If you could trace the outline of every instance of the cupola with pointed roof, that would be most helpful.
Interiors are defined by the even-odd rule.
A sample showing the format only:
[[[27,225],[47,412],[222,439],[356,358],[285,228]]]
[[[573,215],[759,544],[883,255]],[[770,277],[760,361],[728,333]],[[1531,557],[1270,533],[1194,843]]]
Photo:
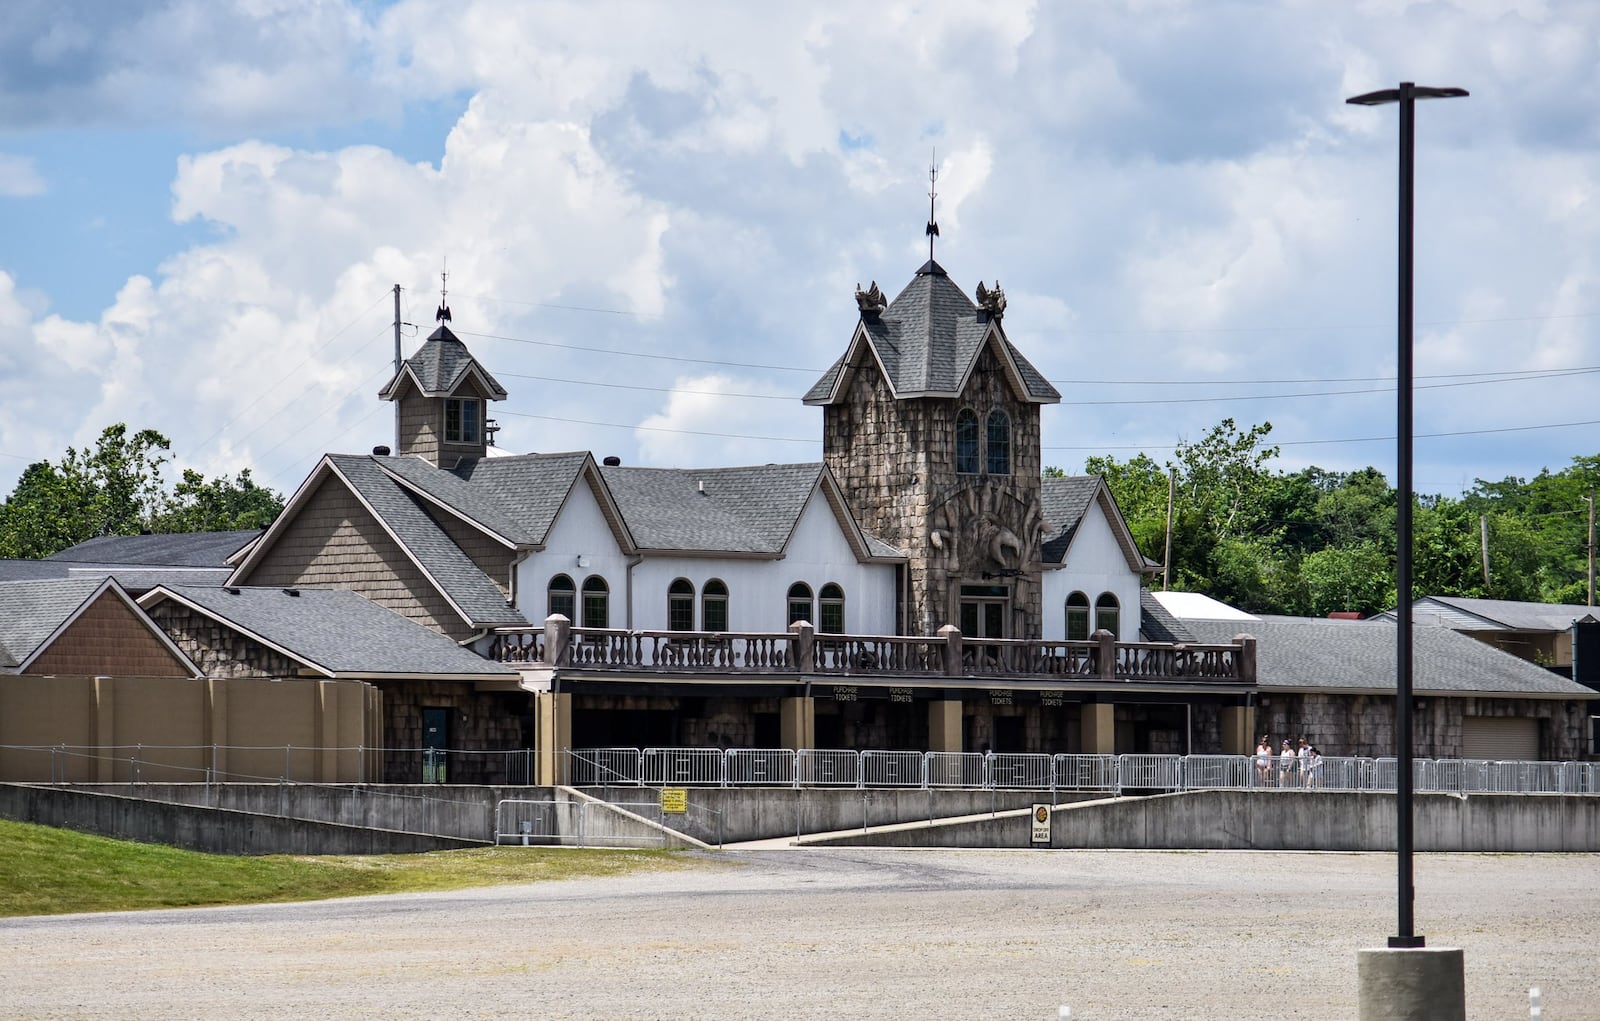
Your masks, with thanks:
[[[465,344],[442,322],[378,394],[383,400],[397,402],[397,455],[416,455],[445,470],[453,468],[464,460],[486,457],[492,425],[486,415],[488,401],[504,400],[508,393],[473,356]]]

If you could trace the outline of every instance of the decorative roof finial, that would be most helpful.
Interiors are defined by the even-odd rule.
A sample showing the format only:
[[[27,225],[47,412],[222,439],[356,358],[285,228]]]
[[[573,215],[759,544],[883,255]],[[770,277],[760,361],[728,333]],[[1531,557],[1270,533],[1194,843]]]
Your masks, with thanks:
[[[935,217],[936,182],[937,176],[936,149],[933,149],[930,166],[930,217],[925,230],[929,245],[929,261],[932,262],[934,258],[934,240],[940,233]]]
[[[441,303],[436,312],[436,322],[448,322],[452,319],[447,300],[447,284],[448,274],[446,257],[444,261],[444,268],[441,273]]]

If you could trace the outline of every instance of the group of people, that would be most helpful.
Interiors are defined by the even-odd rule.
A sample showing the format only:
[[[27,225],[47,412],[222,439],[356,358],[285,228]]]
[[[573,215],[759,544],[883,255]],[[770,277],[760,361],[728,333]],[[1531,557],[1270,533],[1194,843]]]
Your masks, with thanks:
[[[1269,735],[1263,734],[1256,750],[1255,764],[1259,786],[1297,787],[1317,787],[1321,784],[1322,754],[1302,736],[1297,739],[1284,738],[1280,750],[1275,753]]]

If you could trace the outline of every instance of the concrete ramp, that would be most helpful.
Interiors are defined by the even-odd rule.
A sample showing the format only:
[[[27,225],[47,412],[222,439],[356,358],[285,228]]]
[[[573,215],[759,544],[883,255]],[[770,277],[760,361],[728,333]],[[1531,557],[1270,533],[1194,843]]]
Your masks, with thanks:
[[[1286,791],[1197,791],[1132,798],[1115,798],[1055,805],[1051,814],[1051,849],[1183,849],[1393,851],[1396,846],[1396,803],[1394,794]],[[1509,852],[1600,852],[1600,798],[1592,795],[1496,794],[1469,795],[1419,794],[1414,797],[1413,845],[1417,851]],[[1032,842],[1031,811],[1018,809],[988,814],[815,834],[784,842],[781,846],[857,846],[1007,848],[1045,847]]]

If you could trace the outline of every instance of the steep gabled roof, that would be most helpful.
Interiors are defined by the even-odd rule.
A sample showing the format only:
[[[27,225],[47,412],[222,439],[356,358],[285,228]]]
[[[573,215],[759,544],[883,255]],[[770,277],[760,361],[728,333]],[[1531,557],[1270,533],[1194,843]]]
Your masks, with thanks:
[[[396,400],[407,380],[426,396],[440,397],[453,395],[468,377],[475,378],[492,400],[504,400],[508,393],[471,354],[465,345],[446,326],[440,325],[414,354],[403,363],[401,369],[378,394],[383,400]]]
[[[322,485],[336,479],[373,515],[397,545],[471,627],[490,627],[528,623],[519,610],[509,606],[497,585],[462,551],[426,507],[426,500],[385,470],[381,463],[395,459],[375,456],[327,454],[289,501],[285,510],[237,566],[229,582],[248,580],[250,571],[259,560],[265,557]]]
[[[763,556],[778,556],[784,552],[808,500],[817,489],[832,486],[832,478],[820,462],[792,464],[700,469],[673,469],[605,466],[599,470],[639,550]],[[904,554],[860,532],[841,499],[829,499],[830,505],[848,539],[862,558],[902,559]]]
[[[367,455],[327,455],[326,460],[381,522],[395,540],[467,622],[477,627],[528,623],[519,610],[509,607],[500,589],[471,560],[410,492],[401,487],[378,463],[388,459]]]
[[[250,587],[162,586],[145,595],[139,602],[146,609],[170,598],[185,605],[329,678],[378,678],[382,677],[476,679],[517,677],[516,672],[480,656],[447,637],[376,604],[355,593],[337,590]]]
[[[865,356],[876,360],[895,397],[959,396],[985,346],[992,344],[1023,400],[1035,403],[1057,403],[1061,394],[1006,340],[1000,321],[979,308],[950,279],[939,263],[929,260],[882,313],[863,313],[849,348],[803,397],[805,404],[829,404],[840,397],[849,368]]]
[[[58,579],[100,579],[113,576],[127,592],[137,595],[161,584],[222,584],[231,573],[231,568],[149,566],[111,563],[101,564],[54,560],[0,559],[0,582]]]
[[[1184,624],[1200,643],[1225,643],[1241,632],[1256,636],[1258,684],[1264,690],[1360,691],[1387,694],[1396,691],[1396,627],[1382,622],[1267,616],[1251,622],[1185,619]],[[1597,692],[1468,636],[1443,628],[1414,629],[1413,654],[1413,682],[1416,692],[1458,696],[1475,694],[1576,700],[1596,698]]]
[[[450,473],[517,523],[523,542],[535,545],[543,544],[556,517],[587,464],[593,463],[589,453],[581,451],[465,460]]]
[[[1148,573],[1159,568],[1140,552],[1113,497],[1100,476],[1070,476],[1066,477],[1046,477],[1041,480],[1041,512],[1044,524],[1041,547],[1041,561],[1046,564],[1064,564],[1069,550],[1086,513],[1093,504],[1100,508],[1113,532],[1131,570],[1140,573]]]
[[[111,577],[24,581],[0,583],[0,672],[24,672],[80,615],[99,599],[108,595],[126,604],[133,613],[166,648],[171,655],[197,677],[202,673],[142,611],[124,589]]]

